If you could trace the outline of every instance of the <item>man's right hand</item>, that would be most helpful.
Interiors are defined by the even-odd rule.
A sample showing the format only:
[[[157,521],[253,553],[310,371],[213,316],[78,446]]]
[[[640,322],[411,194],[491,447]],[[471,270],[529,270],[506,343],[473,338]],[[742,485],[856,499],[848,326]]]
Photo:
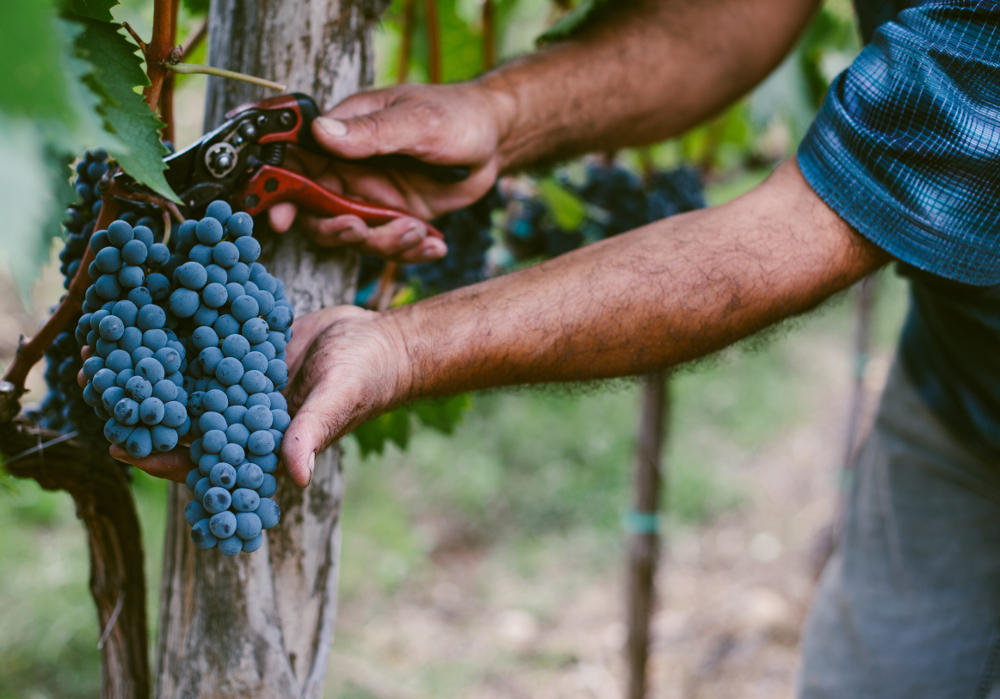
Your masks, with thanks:
[[[429,237],[423,221],[470,204],[485,194],[496,180],[500,167],[497,152],[506,120],[504,99],[478,82],[451,85],[405,85],[353,95],[313,122],[313,135],[322,146],[340,158],[357,159],[391,153],[408,154],[430,163],[469,166],[473,171],[469,178],[457,184],[442,184],[420,174],[355,165],[290,148],[286,161],[331,191],[355,196],[411,212],[415,218],[402,218],[382,226],[369,228],[358,216],[319,218],[297,210],[294,204],[280,203],[269,211],[271,225],[277,232],[284,232],[297,220],[315,243],[326,246],[352,245],[365,253],[409,263],[422,262],[442,257],[447,250],[442,240]]]

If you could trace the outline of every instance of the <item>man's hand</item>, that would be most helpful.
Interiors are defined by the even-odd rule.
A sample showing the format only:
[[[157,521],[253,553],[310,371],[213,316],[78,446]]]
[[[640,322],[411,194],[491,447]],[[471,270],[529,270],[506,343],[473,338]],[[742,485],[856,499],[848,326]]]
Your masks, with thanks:
[[[330,190],[406,210],[416,216],[371,229],[357,217],[318,218],[297,212],[293,204],[278,204],[269,211],[273,229],[286,232],[296,218],[320,246],[353,245],[363,252],[403,262],[424,262],[444,256],[445,244],[427,236],[423,221],[472,203],[485,194],[499,173],[543,161],[649,143],[680,134],[718,112],[763,79],[787,54],[818,5],[818,0],[720,0],[708,4],[677,0],[636,0],[609,14],[578,37],[508,63],[474,81],[452,85],[404,85],[351,96],[313,124],[314,138],[331,153],[347,160],[394,153],[410,155],[434,164],[471,166],[472,176],[460,184],[442,184],[415,173],[362,167],[291,149],[285,161]]]
[[[313,135],[320,144],[338,157],[353,159],[396,152],[414,156],[429,163],[471,166],[472,174],[466,181],[446,185],[415,173],[358,166],[291,148],[285,161],[331,191],[356,196],[414,213],[415,219],[400,219],[379,227],[369,228],[358,216],[320,218],[298,211],[292,203],[277,204],[269,212],[271,225],[277,232],[285,232],[296,218],[315,243],[326,246],[351,245],[366,253],[410,264],[441,258],[447,250],[442,240],[428,237],[426,227],[419,219],[429,220],[443,213],[471,204],[485,194],[497,177],[499,168],[497,150],[502,131],[502,99],[476,82],[461,85],[441,86],[407,85],[351,96],[312,124]]]
[[[295,320],[293,338],[287,349],[290,375],[294,377],[287,391],[289,410],[295,416],[282,441],[281,456],[290,478],[296,485],[306,486],[311,478],[317,453],[332,441],[340,438],[365,421],[403,401],[409,390],[408,356],[396,328],[377,313],[349,306],[324,309]]]

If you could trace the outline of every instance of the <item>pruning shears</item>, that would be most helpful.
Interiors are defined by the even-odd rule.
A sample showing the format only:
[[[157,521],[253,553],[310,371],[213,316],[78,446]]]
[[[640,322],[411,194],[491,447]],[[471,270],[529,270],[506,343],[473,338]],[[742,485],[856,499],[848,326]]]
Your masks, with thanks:
[[[330,158],[332,156],[312,138],[311,123],[320,113],[314,100],[303,93],[291,93],[240,107],[228,113],[223,124],[184,150],[163,159],[167,167],[165,178],[183,202],[183,208],[196,211],[217,199],[227,200],[234,208],[255,215],[280,202],[291,202],[311,213],[322,216],[355,215],[371,225],[383,225],[409,213],[329,191],[302,175],[282,167],[288,143]],[[466,179],[470,173],[469,167],[432,164],[408,155],[389,154],[348,161],[357,164],[417,172],[441,183],[454,183]],[[135,186],[126,179],[122,184],[130,189]],[[433,227],[429,227],[430,234],[442,237]]]

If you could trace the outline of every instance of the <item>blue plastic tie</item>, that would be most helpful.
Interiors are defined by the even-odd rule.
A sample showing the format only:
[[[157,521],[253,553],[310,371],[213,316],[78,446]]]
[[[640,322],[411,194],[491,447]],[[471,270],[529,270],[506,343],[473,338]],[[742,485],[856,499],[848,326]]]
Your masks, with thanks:
[[[657,534],[659,527],[659,514],[656,512],[641,512],[634,510],[627,512],[624,518],[624,525],[627,532],[637,534]]]

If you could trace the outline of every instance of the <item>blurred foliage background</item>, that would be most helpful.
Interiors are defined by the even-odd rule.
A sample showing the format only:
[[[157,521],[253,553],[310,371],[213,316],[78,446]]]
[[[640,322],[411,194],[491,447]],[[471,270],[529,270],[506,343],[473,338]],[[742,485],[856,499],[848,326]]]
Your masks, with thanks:
[[[475,634],[517,637],[517,629],[557,626],[578,591],[598,584],[601,619],[617,616],[617,574],[624,560],[622,517],[628,505],[639,390],[636,383],[622,381],[559,391],[495,392],[473,396],[471,408],[453,435],[417,429],[406,452],[389,445],[383,454],[362,459],[354,440],[346,440],[341,623],[327,696],[337,698],[452,696],[561,696],[510,685],[507,675],[529,676],[529,687],[556,686],[547,679],[584,665],[585,650],[523,652],[493,645]],[[666,455],[670,541],[697,540],[730,521],[753,521],[758,494],[738,469],[810,432],[818,419],[827,420],[810,450],[821,486],[808,496],[828,506],[834,498],[839,445],[851,365],[852,306],[841,297],[818,313],[753,342],[679,371],[672,380],[674,406]],[[94,610],[89,596],[86,542],[68,494],[43,492],[35,483],[0,476],[0,657],[0,699],[81,699],[99,694],[99,669]],[[852,61],[859,45],[848,0],[827,0],[789,58],[751,94],[712,121],[647,151],[658,167],[692,164],[703,173],[710,205],[725,202],[761,182],[778,162],[794,153],[831,79]],[[484,5],[478,0],[435,0],[441,43],[441,80],[466,80],[484,70]],[[497,62],[534,50],[536,38],[571,9],[549,0],[500,0],[491,5]],[[134,483],[146,544],[151,634],[155,639],[166,486],[137,472]],[[874,391],[891,355],[905,305],[902,283],[887,274],[881,281],[876,323]],[[387,85],[398,81],[405,0],[393,0],[376,40],[376,84]],[[199,136],[205,79],[182,77],[177,95],[179,147]],[[417,1],[407,80],[426,81],[430,75],[426,3]],[[114,13],[147,35],[152,13],[148,2],[126,0]],[[35,308],[44,308],[58,297],[58,283],[47,273],[34,287]],[[426,611],[438,609],[457,645],[428,631]],[[190,32],[205,7],[197,2],[185,6],[180,24]],[[7,304],[5,327],[13,327],[31,313]],[[418,653],[398,640],[411,632],[426,641]],[[687,559],[679,552],[666,567],[667,580]],[[638,155],[624,151],[618,158],[638,171]],[[781,514],[797,503],[765,503]],[[29,261],[7,258],[10,269]],[[528,617],[507,614],[512,605]],[[456,611],[456,600],[472,601]],[[597,688],[591,695],[614,696]]]

